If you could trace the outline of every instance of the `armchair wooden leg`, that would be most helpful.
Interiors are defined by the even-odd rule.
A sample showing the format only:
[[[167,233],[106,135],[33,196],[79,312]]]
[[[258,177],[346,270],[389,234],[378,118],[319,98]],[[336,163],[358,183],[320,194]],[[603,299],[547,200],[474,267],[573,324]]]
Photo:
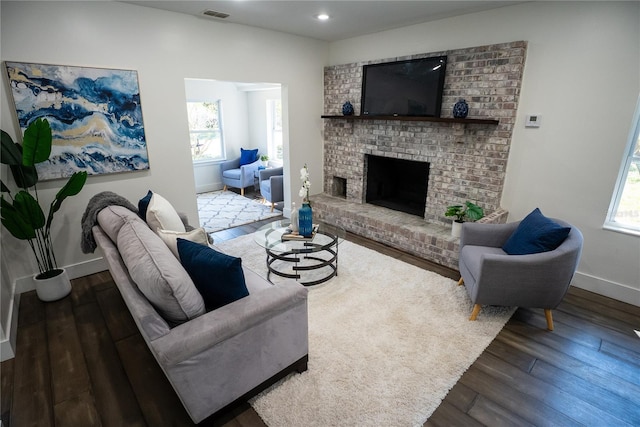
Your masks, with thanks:
[[[461,277],[458,282],[458,286],[463,285],[464,283],[464,279]]]
[[[554,329],[552,314],[552,310],[550,309],[544,309],[544,311],[547,323],[547,328],[549,331],[553,331]]]
[[[240,190],[241,193],[241,196],[244,196],[244,188],[241,188],[241,192]]]
[[[275,203],[272,202],[271,204],[271,208],[270,212],[273,212],[274,210]]]
[[[227,191],[227,185],[224,185],[223,190],[223,191]]]
[[[481,305],[479,304],[475,304],[472,311],[471,315],[469,319],[470,321],[474,321],[476,320],[478,315],[481,310]]]

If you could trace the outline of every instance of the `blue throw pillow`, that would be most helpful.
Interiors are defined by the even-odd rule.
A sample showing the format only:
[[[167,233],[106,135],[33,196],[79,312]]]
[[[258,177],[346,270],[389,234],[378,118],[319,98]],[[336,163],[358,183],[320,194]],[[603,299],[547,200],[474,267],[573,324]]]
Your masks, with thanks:
[[[520,255],[544,252],[556,249],[567,237],[571,229],[570,227],[564,227],[552,220],[544,216],[538,208],[537,208],[524,218],[502,248],[507,254],[514,255]]]
[[[240,166],[248,164],[250,164],[256,161],[258,157],[258,149],[246,150],[242,148],[241,147]]]
[[[139,200],[138,205],[138,214],[146,223],[146,213],[148,209],[149,204],[153,194],[151,190],[149,190],[146,196]]]
[[[202,296],[207,311],[214,310],[249,295],[241,264],[241,259],[224,254],[204,245],[187,240],[178,238],[177,245],[180,261]]]

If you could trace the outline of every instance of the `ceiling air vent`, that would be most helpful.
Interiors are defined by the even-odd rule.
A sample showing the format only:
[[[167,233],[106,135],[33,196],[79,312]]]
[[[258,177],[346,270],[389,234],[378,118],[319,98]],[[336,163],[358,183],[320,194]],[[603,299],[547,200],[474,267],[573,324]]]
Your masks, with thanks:
[[[226,13],[214,11],[215,10],[204,10],[206,11],[202,12],[205,16],[217,18],[222,19],[228,18],[230,15]]]

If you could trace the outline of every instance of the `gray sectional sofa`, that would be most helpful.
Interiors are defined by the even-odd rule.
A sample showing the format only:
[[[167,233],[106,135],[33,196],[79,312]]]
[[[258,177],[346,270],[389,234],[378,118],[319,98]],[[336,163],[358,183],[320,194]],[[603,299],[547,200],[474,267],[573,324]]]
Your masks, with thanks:
[[[308,340],[307,290],[294,281],[273,285],[249,269],[242,267],[249,295],[210,312],[204,312],[198,293],[185,270],[168,247],[137,214],[121,206],[108,206],[100,211],[92,233],[107,262],[112,276],[145,341],[176,392],[193,421],[197,423],[210,416],[216,417],[294,371],[301,372],[307,369]],[[175,314],[185,317],[185,321],[165,320]]]

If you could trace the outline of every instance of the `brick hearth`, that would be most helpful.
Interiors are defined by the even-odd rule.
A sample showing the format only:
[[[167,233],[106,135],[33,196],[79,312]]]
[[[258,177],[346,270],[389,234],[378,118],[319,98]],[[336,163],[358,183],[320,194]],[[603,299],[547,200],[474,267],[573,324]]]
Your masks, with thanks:
[[[322,194],[313,196],[312,201],[314,214],[314,218],[330,223],[339,225],[351,232],[402,250],[406,252],[454,269],[458,270],[458,261],[459,239],[451,236],[451,225],[437,224],[427,222],[417,216],[369,204],[361,204],[347,201],[342,198]],[[508,215],[507,211],[500,209],[478,221],[486,223],[505,223]]]

